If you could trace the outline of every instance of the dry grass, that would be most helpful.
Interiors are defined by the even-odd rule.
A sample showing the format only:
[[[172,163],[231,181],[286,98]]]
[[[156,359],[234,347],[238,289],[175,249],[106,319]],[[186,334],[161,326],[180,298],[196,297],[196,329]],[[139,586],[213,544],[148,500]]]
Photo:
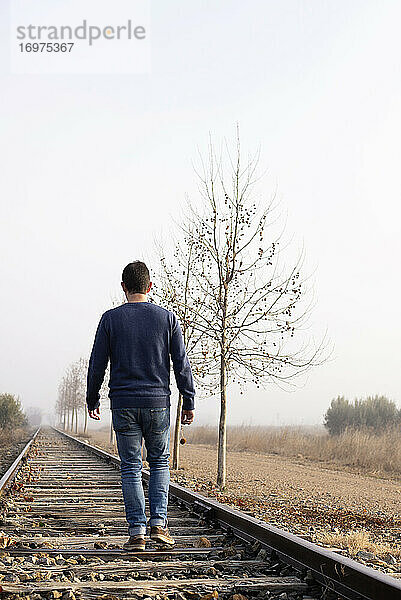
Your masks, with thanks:
[[[4,474],[18,455],[30,437],[30,433],[28,429],[24,428],[17,428],[15,429],[0,429],[0,476]]]
[[[303,458],[345,466],[375,475],[401,477],[401,438],[399,429],[393,429],[379,435],[374,434],[368,431],[348,431],[339,436],[329,436],[323,428],[300,428],[288,427],[280,428],[242,425],[228,428],[228,449],[232,450],[274,454],[290,457]],[[191,443],[213,445],[217,445],[217,427],[203,426],[186,429],[186,437]]]
[[[386,555],[390,554],[396,558],[401,558],[401,547],[393,544],[377,542],[373,541],[369,532],[365,530],[357,530],[359,531],[340,532],[336,533],[328,532],[320,532],[317,536],[317,542],[326,546],[330,546],[345,549],[347,549],[351,557],[355,557],[359,551],[372,552],[376,556],[383,559]]]
[[[22,428],[8,429],[0,429],[0,448],[3,449],[7,447],[25,440],[27,437],[29,432],[26,428],[20,427]]]
[[[400,431],[395,428],[377,436],[369,431],[356,431],[350,430],[339,436],[329,436],[323,427],[276,427],[243,425],[228,427],[228,450],[271,454],[321,462],[336,466],[346,467],[352,470],[376,476],[392,477],[397,479],[401,477],[401,440]],[[209,426],[185,427],[185,436],[190,444],[202,444],[217,447],[217,427]],[[104,428],[90,433],[91,442],[101,446],[111,452],[116,452],[116,447],[108,442],[108,429]]]

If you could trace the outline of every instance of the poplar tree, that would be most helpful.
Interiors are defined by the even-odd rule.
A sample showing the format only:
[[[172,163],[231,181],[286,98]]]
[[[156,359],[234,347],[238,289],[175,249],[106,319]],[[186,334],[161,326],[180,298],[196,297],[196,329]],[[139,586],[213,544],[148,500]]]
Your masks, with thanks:
[[[202,373],[206,373],[210,388],[217,389],[220,397],[220,412],[218,436],[218,460],[217,483],[223,490],[226,482],[226,447],[228,383],[238,383],[243,393],[246,384],[251,383],[258,387],[273,383],[281,386],[323,361],[326,347],[325,339],[316,345],[312,339],[306,339],[303,329],[311,308],[305,301],[305,282],[302,278],[303,254],[302,250],[287,266],[283,262],[283,254],[288,248],[281,249],[281,235],[274,234],[277,211],[275,199],[258,200],[257,192],[259,183],[258,169],[259,155],[243,159],[238,129],[233,151],[225,143],[218,155],[211,141],[205,160],[201,155],[201,167],[197,172],[201,202],[188,204],[188,209],[181,226],[186,246],[192,248],[189,269],[191,283],[185,302],[191,328],[197,332],[202,360]]]

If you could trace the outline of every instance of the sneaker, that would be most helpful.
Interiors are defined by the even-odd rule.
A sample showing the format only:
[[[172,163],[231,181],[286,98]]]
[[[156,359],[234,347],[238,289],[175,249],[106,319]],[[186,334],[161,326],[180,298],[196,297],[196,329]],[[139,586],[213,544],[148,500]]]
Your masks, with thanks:
[[[152,526],[150,534],[151,539],[157,543],[162,544],[168,546],[172,546],[175,544],[175,540],[169,535],[168,528],[163,528],[159,526]]]
[[[129,551],[144,551],[146,546],[145,536],[141,534],[136,534],[138,535],[130,536],[130,537],[128,541],[123,545],[123,549]]]

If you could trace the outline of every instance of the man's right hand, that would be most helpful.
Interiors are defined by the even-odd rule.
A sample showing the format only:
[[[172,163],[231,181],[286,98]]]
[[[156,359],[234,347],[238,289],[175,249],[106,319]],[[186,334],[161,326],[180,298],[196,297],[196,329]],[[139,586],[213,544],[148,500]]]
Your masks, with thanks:
[[[95,420],[100,420],[100,409],[99,407],[92,410],[88,410],[88,411],[90,418],[94,419]]]
[[[184,425],[189,425],[193,422],[194,418],[194,411],[192,410],[182,410],[181,419],[181,424]]]

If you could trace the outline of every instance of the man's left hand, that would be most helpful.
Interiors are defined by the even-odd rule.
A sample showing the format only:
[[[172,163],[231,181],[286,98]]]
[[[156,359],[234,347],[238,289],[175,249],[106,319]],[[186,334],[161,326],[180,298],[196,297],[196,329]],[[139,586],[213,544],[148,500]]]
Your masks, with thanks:
[[[184,410],[183,408],[181,416],[181,421],[182,425],[189,425],[193,422],[194,418],[194,411],[192,410]]]

